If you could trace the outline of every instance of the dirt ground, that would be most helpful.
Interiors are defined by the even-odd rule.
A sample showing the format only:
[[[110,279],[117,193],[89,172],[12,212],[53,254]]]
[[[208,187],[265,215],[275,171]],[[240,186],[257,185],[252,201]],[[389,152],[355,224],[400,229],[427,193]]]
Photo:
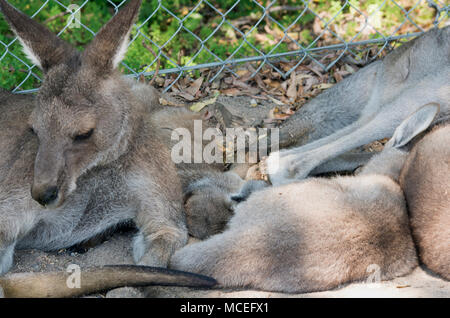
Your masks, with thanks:
[[[419,267],[407,276],[397,278],[393,280],[374,284],[354,283],[332,291],[299,294],[288,294],[249,290],[230,290],[218,289],[204,290],[176,287],[150,287],[142,289],[126,288],[117,289],[105,294],[90,295],[93,297],[153,297],[158,298],[162,297],[175,298],[217,297],[230,298],[238,297],[247,298],[267,298],[290,297],[302,298],[341,297],[450,297],[450,282],[441,279],[424,269]],[[35,250],[17,251],[15,257],[12,272],[26,272],[65,271],[70,264],[80,265],[81,269],[97,265],[107,265],[132,264],[131,245],[133,233],[129,232],[115,233],[110,239],[82,254],[65,250],[52,253],[47,253]]]

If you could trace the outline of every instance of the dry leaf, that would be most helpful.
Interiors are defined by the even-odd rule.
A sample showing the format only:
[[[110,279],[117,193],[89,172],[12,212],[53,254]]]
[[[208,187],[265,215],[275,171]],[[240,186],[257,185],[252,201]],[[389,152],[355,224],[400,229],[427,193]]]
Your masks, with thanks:
[[[311,78],[307,78],[306,81],[304,88],[304,91],[309,91],[313,85],[314,85],[319,82],[318,81],[316,77],[309,77]]]
[[[333,75],[337,83],[338,82],[339,82],[343,80],[343,76],[340,74],[341,73],[337,71],[336,73],[335,71]]]
[[[314,66],[308,65],[310,66],[306,66],[308,70],[309,68],[309,70],[314,73],[321,78],[324,75],[320,72],[322,71],[318,69],[314,64]]]
[[[218,97],[220,94],[217,92],[216,92],[214,97],[210,99],[204,101],[198,102],[194,104],[190,107],[191,111],[198,112],[202,110],[205,107],[216,102]]]
[[[277,105],[281,105],[279,106],[285,105],[285,104],[269,95],[268,96],[268,97],[271,101]]]
[[[279,84],[281,83],[277,81],[273,81],[270,79],[264,79],[263,81],[264,83],[272,88],[276,88],[276,89],[280,88],[282,84]]]
[[[278,108],[276,107],[269,111],[269,117],[268,119],[284,120],[290,117],[290,115],[286,114],[280,113]]]
[[[181,107],[186,105],[179,103],[177,103],[173,102],[162,97],[159,100],[160,104],[164,106],[172,106]]]
[[[181,91],[177,92],[176,95],[177,95],[184,98],[185,99],[189,101],[191,101],[195,100],[195,97],[185,92]]]
[[[295,71],[291,73],[291,78],[289,87],[286,93],[286,95],[292,103],[293,102],[294,102],[296,98],[297,94],[297,83]]]
[[[185,88],[185,92],[192,96],[196,96],[196,95],[200,88],[203,82],[203,77],[201,77],[196,80],[186,89]]]
[[[312,87],[315,88],[322,89],[322,90],[330,88],[336,84],[330,83],[321,83],[323,84],[315,85]]]
[[[283,84],[282,82],[280,86],[282,90],[286,93],[288,88],[289,81],[287,80],[283,82]]]
[[[241,94],[241,90],[240,90],[236,88],[228,88],[230,89],[221,90],[221,93],[227,96],[236,96]]]
[[[251,73],[248,70],[244,69],[239,69],[241,70],[237,70],[235,73],[240,77],[244,77],[249,75]]]
[[[258,73],[255,77],[255,80],[257,84],[263,91],[267,92],[267,89],[265,84],[261,78],[261,77]]]
[[[267,95],[264,93],[260,94],[262,95],[255,95],[251,96],[252,98],[257,99],[264,100],[268,100]]]
[[[228,77],[223,80],[224,82],[225,83],[229,85],[231,85],[233,82],[233,77],[229,76],[231,77]]]
[[[296,74],[297,84],[301,84],[302,80],[306,78],[313,78],[313,76],[308,74],[297,74],[299,73]]]

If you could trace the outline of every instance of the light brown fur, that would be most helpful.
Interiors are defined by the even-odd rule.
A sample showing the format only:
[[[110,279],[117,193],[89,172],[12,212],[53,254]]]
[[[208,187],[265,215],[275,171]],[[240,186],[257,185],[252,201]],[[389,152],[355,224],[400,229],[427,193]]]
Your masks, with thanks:
[[[182,272],[169,270],[162,268],[128,265],[115,265],[90,268],[83,270],[80,274],[80,288],[69,288],[67,281],[71,273],[65,272],[33,273],[23,273],[9,274],[0,278],[0,298],[4,297],[11,298],[50,298],[75,297],[124,286],[145,286],[152,285],[175,286],[200,287],[210,287],[216,284],[214,280],[203,276]]]
[[[374,157],[358,176],[324,179],[314,178],[299,182],[254,192],[246,201],[238,205],[225,231],[202,242],[189,245],[176,252],[170,261],[170,267],[214,276],[222,287],[247,287],[271,291],[292,292],[306,292],[330,289],[350,282],[368,279],[374,269],[379,269],[379,278],[385,280],[407,274],[418,264],[416,252],[411,236],[405,200],[397,179],[408,152],[399,149],[431,124],[439,109],[436,105],[427,105],[407,118],[397,129],[393,137],[382,153]]]
[[[420,260],[431,270],[446,279],[450,281],[450,125],[448,124],[438,126],[415,145],[407,159],[400,176],[400,184],[404,192],[408,207],[412,232],[418,251]]]
[[[140,88],[134,88],[115,70],[121,58],[121,49],[128,41],[129,32],[138,13],[140,0],[132,0],[102,28],[86,50],[80,53],[55,35],[2,0],[0,6],[5,17],[25,46],[32,59],[37,61],[45,73],[45,79],[36,97],[20,97],[1,91],[2,116],[0,120],[0,274],[7,272],[11,265],[15,248],[35,248],[53,250],[70,246],[83,241],[123,222],[134,220],[139,230],[134,245],[134,258],[140,265],[166,266],[171,254],[188,242],[182,203],[182,188],[168,148],[158,130],[153,127],[150,118],[156,107],[148,104],[135,94]],[[147,99],[151,103],[155,99],[150,95]]]

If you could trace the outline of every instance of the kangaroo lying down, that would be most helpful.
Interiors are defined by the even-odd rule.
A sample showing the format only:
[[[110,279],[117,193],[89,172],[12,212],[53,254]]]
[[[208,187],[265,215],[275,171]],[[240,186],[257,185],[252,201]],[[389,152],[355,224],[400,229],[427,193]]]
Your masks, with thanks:
[[[28,55],[45,72],[45,79],[36,97],[29,103],[31,97],[13,97],[7,93],[1,93],[0,147],[0,274],[6,273],[11,266],[15,248],[35,248],[45,250],[57,250],[83,241],[123,222],[134,220],[139,230],[133,248],[136,264],[166,267],[172,252],[186,244],[188,238],[183,210],[181,185],[168,149],[158,136],[158,131],[150,125],[151,108],[136,97],[132,86],[115,70],[123,57],[133,23],[138,14],[141,1],[132,0],[102,28],[84,52],[79,52],[41,25],[15,9],[4,0],[0,0],[0,8],[6,19],[23,44]]]
[[[400,185],[404,192],[408,207],[413,237],[418,249],[419,259],[431,270],[445,279],[450,280],[450,124],[448,122],[436,127],[415,145],[407,159],[400,176]]]
[[[297,147],[272,153],[267,160],[266,166],[272,185],[280,185],[304,178],[320,165],[355,148],[383,138],[389,138],[402,120],[421,106],[431,102],[439,103],[442,114],[450,112],[450,26],[440,29],[433,29],[419,37],[402,45],[389,54],[382,60],[375,61],[321,94],[305,105],[297,112],[283,123],[280,128],[280,148],[291,146],[292,140]],[[350,158],[346,168],[352,166]],[[358,166],[360,161],[356,160],[353,166]]]
[[[293,292],[307,292],[331,289],[350,282],[363,280],[368,277],[370,268],[379,267],[381,280],[386,280],[409,273],[418,264],[417,257],[410,231],[404,196],[397,181],[407,153],[403,148],[411,139],[430,125],[440,108],[436,105],[430,104],[420,109],[409,117],[399,126],[381,154],[374,156],[358,176],[338,177],[331,179],[314,178],[295,183],[254,192],[247,200],[238,205],[225,231],[201,242],[189,245],[177,251],[173,256],[170,263],[171,268],[190,271],[212,276],[224,287],[247,287],[270,291]]]

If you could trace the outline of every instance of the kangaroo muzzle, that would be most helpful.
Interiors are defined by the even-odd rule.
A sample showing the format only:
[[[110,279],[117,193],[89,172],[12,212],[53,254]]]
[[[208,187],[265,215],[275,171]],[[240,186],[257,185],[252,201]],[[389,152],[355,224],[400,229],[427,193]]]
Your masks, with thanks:
[[[56,204],[61,195],[61,182],[60,178],[64,161],[62,157],[56,153],[47,151],[39,151],[35,160],[34,179],[31,189],[31,195],[33,199],[43,206],[48,206]]]

